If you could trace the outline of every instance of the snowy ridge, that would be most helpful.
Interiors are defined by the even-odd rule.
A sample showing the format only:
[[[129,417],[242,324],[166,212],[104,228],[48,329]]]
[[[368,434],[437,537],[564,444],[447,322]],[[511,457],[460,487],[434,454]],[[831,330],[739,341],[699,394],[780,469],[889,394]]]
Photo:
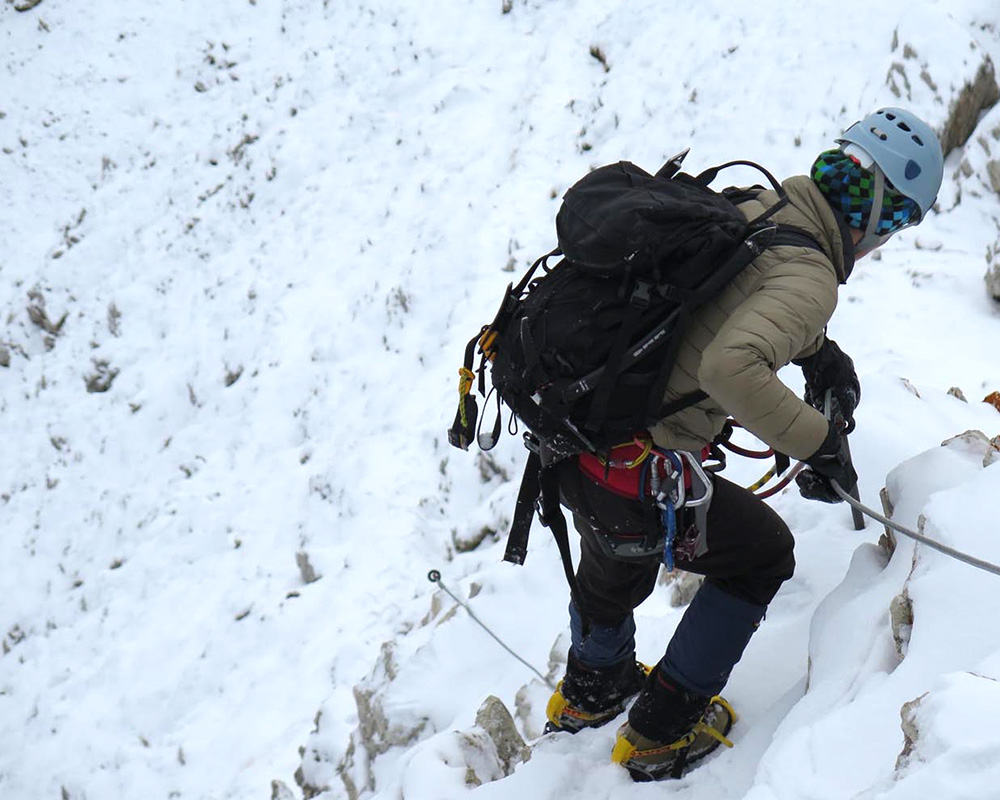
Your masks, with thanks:
[[[612,10],[597,2],[438,3],[431,10],[400,2],[87,3],[45,0],[25,12],[0,4],[5,73],[0,102],[0,313],[0,408],[7,446],[0,470],[4,533],[0,540],[0,798],[245,797],[303,795],[293,777],[331,797],[375,796],[437,799],[467,793],[467,760],[492,777],[487,744],[470,750],[463,736],[490,693],[510,708],[521,736],[537,737],[548,692],[425,581],[431,566],[472,605],[518,652],[545,672],[565,650],[565,589],[553,546],[538,528],[524,569],[498,563],[523,454],[512,436],[487,458],[450,452],[442,436],[452,414],[461,346],[491,313],[507,280],[551,244],[556,197],[590,166],[626,157],[649,169],[690,143],[692,169],[740,156],[758,160],[780,176],[801,172],[846,124],[877,104],[906,103],[937,125],[988,56],[1000,65],[1000,20],[993,2],[887,3],[852,37],[811,9],[771,3],[740,13],[718,0],[674,10],[647,0]],[[921,780],[940,782],[939,797],[989,796],[995,743],[964,744],[960,734],[994,709],[1000,633],[983,606],[996,581],[935,555],[901,545],[885,570],[842,508],[817,507],[787,493],[773,501],[797,534],[798,575],[781,592],[726,693],[742,713],[736,747],[671,787],[636,787],[606,763],[612,730],[542,740],[511,776],[473,789],[486,797],[629,797],[654,790],[701,797],[917,797]],[[862,262],[845,290],[830,332],[858,362],[865,393],[852,446],[869,504],[896,466],[969,428],[1000,434],[1000,414],[977,400],[1000,386],[995,357],[1000,317],[983,290],[984,252],[997,241],[998,205],[987,167],[1000,153],[996,107],[949,160],[941,214],[893,242],[879,261]],[[950,543],[990,559],[997,468],[970,465],[964,481],[900,509]],[[640,656],[655,661],[680,614],[661,590],[640,611]],[[886,602],[907,589],[915,615],[906,658],[896,667]],[[928,691],[911,715],[920,733],[895,783],[893,769],[904,744],[899,707]],[[369,737],[357,710],[366,695],[397,733]],[[845,745],[867,754],[847,785],[836,771]],[[841,642],[856,631],[870,659],[851,658]],[[729,475],[751,482],[757,465],[733,464]],[[954,384],[966,390],[968,405],[944,394]],[[805,692],[808,653],[815,671]]]

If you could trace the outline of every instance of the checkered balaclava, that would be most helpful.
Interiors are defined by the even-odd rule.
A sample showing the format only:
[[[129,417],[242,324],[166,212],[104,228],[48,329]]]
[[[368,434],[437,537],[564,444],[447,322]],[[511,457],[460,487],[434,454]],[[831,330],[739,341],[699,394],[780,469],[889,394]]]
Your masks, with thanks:
[[[847,226],[865,231],[872,207],[875,177],[872,171],[862,167],[857,158],[846,154],[839,148],[821,152],[812,165],[810,176],[836,212],[840,213]],[[886,181],[880,217],[875,233],[880,236],[890,234],[908,225],[920,221],[920,210],[916,202],[897,191],[890,182]]]

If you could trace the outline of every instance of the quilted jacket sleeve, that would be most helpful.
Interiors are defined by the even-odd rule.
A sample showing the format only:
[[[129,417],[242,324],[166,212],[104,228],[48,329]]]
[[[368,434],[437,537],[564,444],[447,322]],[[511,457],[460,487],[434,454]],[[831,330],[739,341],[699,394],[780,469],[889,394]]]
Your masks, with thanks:
[[[837,297],[837,279],[819,253],[793,257],[769,270],[752,292],[730,315],[704,352],[698,373],[698,382],[704,391],[748,430],[777,450],[795,458],[807,458],[821,445],[827,433],[827,423],[822,414],[808,406],[778,379],[775,372],[795,358],[814,350],[823,339],[823,331],[835,308]]]

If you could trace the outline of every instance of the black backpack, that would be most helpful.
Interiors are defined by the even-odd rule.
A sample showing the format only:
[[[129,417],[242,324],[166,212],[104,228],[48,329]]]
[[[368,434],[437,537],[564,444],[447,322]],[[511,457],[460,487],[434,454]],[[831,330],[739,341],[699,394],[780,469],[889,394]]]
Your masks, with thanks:
[[[523,564],[535,501],[542,493],[543,521],[550,525],[561,518],[553,474],[543,468],[582,452],[604,453],[654,422],[708,397],[700,390],[664,406],[662,399],[685,325],[695,308],[715,295],[766,248],[779,243],[819,247],[805,232],[775,224],[770,217],[789,201],[782,187],[768,171],[753,162],[733,161],[692,176],[679,171],[687,149],[653,175],[626,161],[591,171],[566,192],[556,218],[557,248],[536,261],[516,286],[509,284],[495,318],[469,341],[461,374],[459,409],[449,433],[449,443],[466,450],[475,436],[478,411],[471,389],[478,373],[479,393],[486,398],[485,373],[488,363],[498,406],[492,432],[478,434],[478,445],[486,451],[496,445],[501,429],[500,405],[505,403],[528,429],[525,440],[531,450],[504,559]],[[762,172],[780,199],[757,218],[747,221],[736,205],[757,195],[763,187],[717,192],[708,187],[723,168],[744,164]],[[481,357],[475,374],[472,368],[477,349]]]

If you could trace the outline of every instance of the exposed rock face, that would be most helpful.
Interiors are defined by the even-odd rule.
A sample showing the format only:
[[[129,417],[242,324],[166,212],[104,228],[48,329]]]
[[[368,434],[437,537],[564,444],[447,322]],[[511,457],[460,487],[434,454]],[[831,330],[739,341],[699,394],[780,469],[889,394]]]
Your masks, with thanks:
[[[992,159],[986,163],[987,176],[992,188],[996,193],[1000,194],[1000,159]]]
[[[469,552],[479,547],[482,543],[488,539],[492,542],[497,541],[499,535],[498,531],[486,526],[484,526],[466,537],[460,537],[457,531],[452,530],[452,543],[456,552],[461,553]]]
[[[890,617],[892,633],[896,652],[900,662],[905,658],[910,639],[913,623],[913,604],[905,588],[904,591],[893,599],[890,605]]]
[[[951,387],[946,394],[967,403],[968,401],[963,391],[958,387]]]
[[[1000,463],[1000,435],[993,437],[990,441],[990,447],[985,454],[983,464],[985,468],[995,463]]]
[[[968,453],[983,459],[991,447],[991,443],[989,437],[981,431],[977,430],[969,430],[943,441],[941,446],[958,450],[962,452]]]
[[[396,775],[380,773],[376,786],[375,762],[390,751],[411,751],[412,774],[440,776],[441,780],[473,787],[505,777],[531,755],[506,705],[491,695],[481,704],[473,725],[463,730],[442,729],[443,721],[429,718],[429,705],[414,701],[421,696],[413,677],[421,671],[410,666],[411,653],[403,643],[385,642],[370,673],[353,688],[358,723],[346,739],[336,725],[324,725],[323,707],[316,716],[315,727],[300,752],[302,761],[294,776],[305,800],[330,795],[355,800],[376,791],[385,791],[403,800],[416,791],[405,768]],[[417,628],[449,624],[457,605],[447,603],[441,590],[432,595],[430,609]],[[560,636],[550,656],[549,675],[562,674],[568,642]],[[529,686],[517,695],[519,717],[534,717]],[[483,589],[479,583],[471,583],[468,596],[473,597]],[[534,732],[524,728],[530,737]]]
[[[990,260],[992,262],[985,276],[985,280],[988,292],[993,299],[1000,302],[1000,258],[994,258]],[[994,247],[997,255],[1000,255],[1000,239]]]
[[[530,759],[531,752],[516,729],[512,716],[502,701],[491,695],[484,702],[477,713],[474,728],[462,734],[469,758],[466,774],[466,784],[479,785],[511,775],[517,765]]]
[[[393,681],[397,678],[399,671],[391,642],[385,642],[382,647],[379,659],[370,677],[355,687],[353,691],[358,713],[358,727],[352,735],[348,751],[337,770],[348,791],[364,778],[364,788],[375,789],[369,765],[380,755],[395,747],[411,746],[429,732],[430,722],[425,716],[400,713],[388,714],[384,701]],[[358,744],[363,751],[363,764],[356,764]]]
[[[897,759],[895,767],[897,771],[905,767],[912,753],[919,738],[919,729],[917,725],[916,712],[927,693],[904,704],[900,709],[901,725],[904,736],[904,747]]]
[[[1000,94],[992,63],[987,60],[980,67],[975,80],[965,86],[951,106],[949,115],[943,127],[942,140],[947,149],[964,144],[958,169],[952,173],[956,188],[955,203],[960,202],[965,195],[980,198],[992,197],[1000,199]],[[988,294],[1000,303],[1000,238],[991,245],[987,245],[985,255],[987,268],[984,279]],[[993,223],[1000,226],[1000,212],[992,211]]]
[[[897,541],[895,531],[887,525],[884,525],[884,532],[880,537],[878,545],[886,552],[887,556],[891,556],[895,552]],[[889,519],[892,519],[894,511],[893,505],[887,488],[883,487],[880,491],[879,495],[884,516]]]
[[[295,796],[285,783],[279,780],[273,780],[271,785],[272,789],[271,800],[296,800]]]
[[[928,55],[930,42],[927,28],[911,20],[895,30],[891,47],[892,60],[884,80],[887,88],[903,107],[921,107],[929,111],[926,121],[938,132],[945,157],[968,141],[980,123],[983,112],[1000,103],[1000,90],[993,61],[976,39],[969,36],[969,54],[962,65],[943,66]]]
[[[316,715],[316,724],[305,746],[299,749],[303,760],[294,774],[306,800],[331,790],[339,780],[348,799],[354,800],[364,793],[375,789],[371,766],[374,759],[394,747],[409,747],[434,732],[430,720],[402,703],[393,704],[394,681],[400,673],[393,643],[383,643],[379,657],[369,676],[353,688],[359,723],[345,745],[336,732],[324,728],[322,710]]]
[[[361,740],[370,761],[395,746],[406,746],[417,740],[428,724],[428,719],[419,719],[410,724],[390,720],[383,707],[378,689],[360,686],[354,688],[354,695],[358,710],[359,720],[358,730]]]
[[[320,710],[315,717],[315,727],[311,733],[309,745],[298,748],[302,761],[294,774],[295,781],[302,791],[304,800],[309,800],[330,789],[328,778],[333,774],[331,755],[323,744],[319,735],[322,713]],[[358,793],[356,787],[351,782],[347,787],[348,800],[356,800]],[[353,759],[354,748],[352,742],[346,757]],[[272,792],[276,791],[272,783]]]
[[[981,112],[995,105],[1000,101],[1000,87],[997,82],[994,66],[989,56],[985,56],[973,79],[964,85],[950,105],[948,117],[940,134],[943,151],[946,156],[954,149],[963,145],[970,137],[977,126]]]

